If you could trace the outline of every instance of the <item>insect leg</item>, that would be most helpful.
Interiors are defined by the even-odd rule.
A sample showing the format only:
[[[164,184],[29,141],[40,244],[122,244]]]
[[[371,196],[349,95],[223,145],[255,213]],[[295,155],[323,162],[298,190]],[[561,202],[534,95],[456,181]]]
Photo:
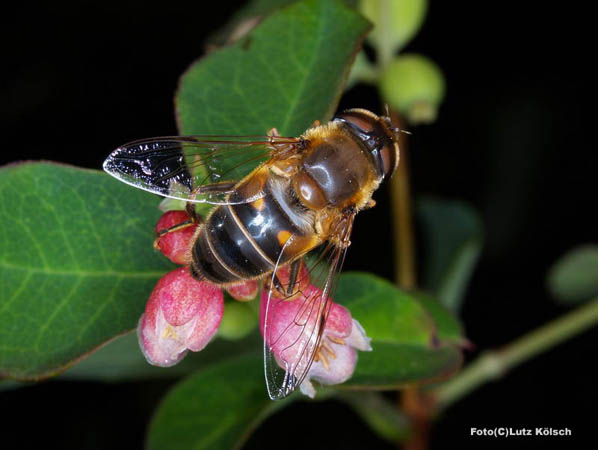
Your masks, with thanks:
[[[197,187],[191,192],[192,197],[199,195],[203,195],[212,193],[219,194],[231,193],[236,185],[236,182],[225,181],[227,182],[223,182],[208,184],[204,184]]]
[[[292,262],[290,267],[289,282],[286,292],[287,295],[292,295],[294,291],[301,262],[301,259],[296,259],[296,260]]]
[[[160,238],[169,233],[177,231],[196,224],[198,219],[195,218],[199,216],[197,216],[194,212],[190,219],[165,229],[159,231],[158,235],[154,241],[153,246],[156,250],[159,250],[158,242]]]
[[[277,289],[279,292],[284,293],[284,289],[282,284],[277,275],[274,275],[273,278],[273,282],[275,289]]]
[[[195,206],[195,204],[191,202],[186,202],[185,209],[190,218],[193,222],[194,223],[200,223],[201,219],[198,215]]]
[[[190,219],[173,226],[166,229],[161,230],[158,234],[158,238],[163,236],[169,233],[177,231],[193,225],[196,223],[193,219]]]
[[[154,249],[159,250],[159,246],[158,243],[161,237],[169,233],[177,231],[183,229],[201,222],[201,219],[195,214],[194,210],[192,215],[187,209],[187,211],[191,218],[185,221],[165,229],[159,230],[158,235],[154,241],[153,244]],[[189,205],[190,203],[186,204]]]

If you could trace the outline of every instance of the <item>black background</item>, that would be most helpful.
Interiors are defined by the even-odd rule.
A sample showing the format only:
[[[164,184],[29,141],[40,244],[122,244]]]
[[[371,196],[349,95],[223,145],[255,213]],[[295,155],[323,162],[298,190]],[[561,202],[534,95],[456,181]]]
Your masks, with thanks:
[[[485,226],[486,244],[466,298],[462,314],[468,337],[477,346],[466,358],[472,360],[483,349],[499,347],[568,310],[554,303],[545,288],[545,272],[558,257],[574,246],[596,240],[596,223],[589,213],[596,208],[594,121],[595,79],[588,71],[596,50],[590,35],[589,13],[576,4],[548,7],[545,3],[504,1],[488,3],[432,2],[424,28],[406,49],[431,56],[444,71],[448,93],[436,124],[412,128],[410,158],[414,192],[467,200],[480,212]],[[202,52],[205,38],[224,23],[240,2],[171,2],[151,3],[130,0],[112,4],[89,2],[28,3],[5,11],[0,32],[3,48],[0,92],[1,162],[35,159],[54,160],[97,169],[115,146],[140,137],[176,134],[172,100],[179,76]],[[513,370],[499,381],[486,385],[447,411],[431,432],[432,448],[448,444],[493,445],[492,438],[470,438],[469,427],[569,427],[577,438],[591,435],[597,401],[594,363],[597,333],[594,329]],[[168,387],[166,382],[114,385],[96,383],[50,382],[16,391],[0,392],[2,441],[13,434],[17,440],[7,448],[29,448],[34,445],[75,449],[142,448],[145,428],[157,400]],[[335,402],[299,404],[266,421],[246,447],[327,448],[394,448],[376,437],[351,413]],[[378,207],[359,216],[346,266],[392,278],[391,229],[386,191],[377,193]],[[359,86],[345,95],[340,107],[363,107],[379,112],[379,100],[374,89]],[[572,445],[573,438],[519,438],[501,443],[512,445]]]

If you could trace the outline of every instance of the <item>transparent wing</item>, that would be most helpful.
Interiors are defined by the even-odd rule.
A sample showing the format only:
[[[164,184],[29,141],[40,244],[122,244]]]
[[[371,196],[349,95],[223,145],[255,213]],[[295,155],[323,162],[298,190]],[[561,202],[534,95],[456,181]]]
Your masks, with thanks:
[[[285,150],[291,150],[300,142],[300,138],[289,138],[269,136],[175,136],[139,140],[123,145],[112,152],[105,161],[103,165],[104,170],[121,181],[141,189],[164,196],[199,203],[228,204],[226,199],[237,181],[277,152]],[[252,198],[245,201],[252,201],[257,198]]]
[[[264,343],[264,368],[267,387],[270,398],[274,400],[281,399],[291,394],[305,379],[314,360],[318,358],[318,353],[346,252],[355,214],[351,213],[341,220],[334,233],[335,238],[347,245],[335,245],[329,240],[301,261],[298,269],[295,263],[282,265],[285,249],[292,244],[292,236],[286,243],[274,271],[265,284],[268,296],[262,304],[262,312]]]

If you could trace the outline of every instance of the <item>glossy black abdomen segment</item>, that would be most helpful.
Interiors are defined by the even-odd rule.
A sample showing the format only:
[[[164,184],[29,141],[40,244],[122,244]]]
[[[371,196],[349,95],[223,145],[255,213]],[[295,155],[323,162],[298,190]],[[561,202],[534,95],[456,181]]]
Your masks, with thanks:
[[[233,204],[216,208],[202,227],[193,248],[191,269],[194,277],[198,279],[205,279],[218,284],[228,283],[262,276],[274,269],[277,263],[283,264],[308,251],[316,244],[317,240],[312,239],[313,229],[306,221],[305,212],[291,193],[289,180],[269,178],[266,173],[259,173],[249,178],[232,193],[229,199],[232,204],[255,194],[257,188],[262,195],[253,202]],[[291,235],[294,239],[292,245],[284,246]],[[284,248],[284,256],[280,256]]]
[[[230,207],[243,225],[254,243],[270,261],[276,264],[279,258],[287,237],[291,235],[302,236],[306,233],[295,223],[301,212],[293,210],[297,207],[288,197],[288,193],[282,191],[279,195],[280,200],[273,194],[271,183],[266,183],[263,189],[265,196],[257,202],[230,205]],[[282,263],[286,262],[292,254],[280,261]],[[286,210],[281,201],[286,206]]]
[[[210,216],[209,226],[206,226],[206,231],[214,247],[224,264],[242,277],[245,278],[258,276],[270,271],[273,267],[268,260],[264,258],[256,247],[255,243],[248,239],[247,234],[243,229],[243,224],[236,218],[231,210],[231,206],[221,206]]]
[[[193,277],[199,280],[207,280],[219,284],[238,280],[238,277],[224,266],[217,256],[215,251],[208,240],[207,233],[202,229],[192,249],[192,254],[191,273]]]
[[[261,255],[259,251],[243,231],[242,226],[234,216],[228,206],[220,206],[213,213],[202,227],[193,249],[193,257],[192,268],[196,269],[200,276],[218,284],[243,280],[260,276],[273,269],[273,265]]]

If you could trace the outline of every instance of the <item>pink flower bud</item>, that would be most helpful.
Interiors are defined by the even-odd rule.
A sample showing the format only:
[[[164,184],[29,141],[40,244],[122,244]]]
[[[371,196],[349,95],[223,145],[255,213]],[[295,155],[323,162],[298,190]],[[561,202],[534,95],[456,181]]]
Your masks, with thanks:
[[[235,299],[239,301],[249,301],[255,298],[257,294],[258,290],[258,284],[257,280],[249,280],[227,287],[226,288],[227,292]]]
[[[159,281],[151,294],[138,326],[138,336],[141,349],[150,364],[165,367],[171,366],[177,363],[184,357],[188,350],[195,351],[201,351],[216,333],[222,319],[224,307],[223,295],[221,289],[209,282],[199,281],[192,278],[187,268],[179,268],[164,275]]]
[[[357,361],[357,350],[371,351],[370,341],[360,323],[352,318],[348,309],[330,300],[331,304],[329,314],[321,340],[312,364],[300,388],[303,393],[313,398],[316,392],[310,380],[315,380],[323,384],[336,384],[343,383],[351,377],[355,369]],[[272,297],[270,304],[267,342],[281,368],[297,366],[296,373],[302,372],[301,365],[305,364],[305,358],[299,360],[302,349],[306,348],[309,340],[315,338],[307,330],[312,330],[318,315],[314,313],[318,308],[313,299],[319,295],[319,289],[310,284],[300,295],[292,300],[282,300]],[[263,290],[261,298],[260,325],[263,335],[266,303],[268,298],[268,290]],[[314,303],[308,309],[305,304],[306,299]]]
[[[155,228],[157,236],[154,246],[158,249],[168,258],[173,262],[177,264],[190,264],[190,250],[192,238],[197,228],[197,224],[191,224],[175,230],[170,231],[160,236],[161,232],[189,220],[189,216],[185,211],[177,210],[171,210],[163,214],[158,221]]]

